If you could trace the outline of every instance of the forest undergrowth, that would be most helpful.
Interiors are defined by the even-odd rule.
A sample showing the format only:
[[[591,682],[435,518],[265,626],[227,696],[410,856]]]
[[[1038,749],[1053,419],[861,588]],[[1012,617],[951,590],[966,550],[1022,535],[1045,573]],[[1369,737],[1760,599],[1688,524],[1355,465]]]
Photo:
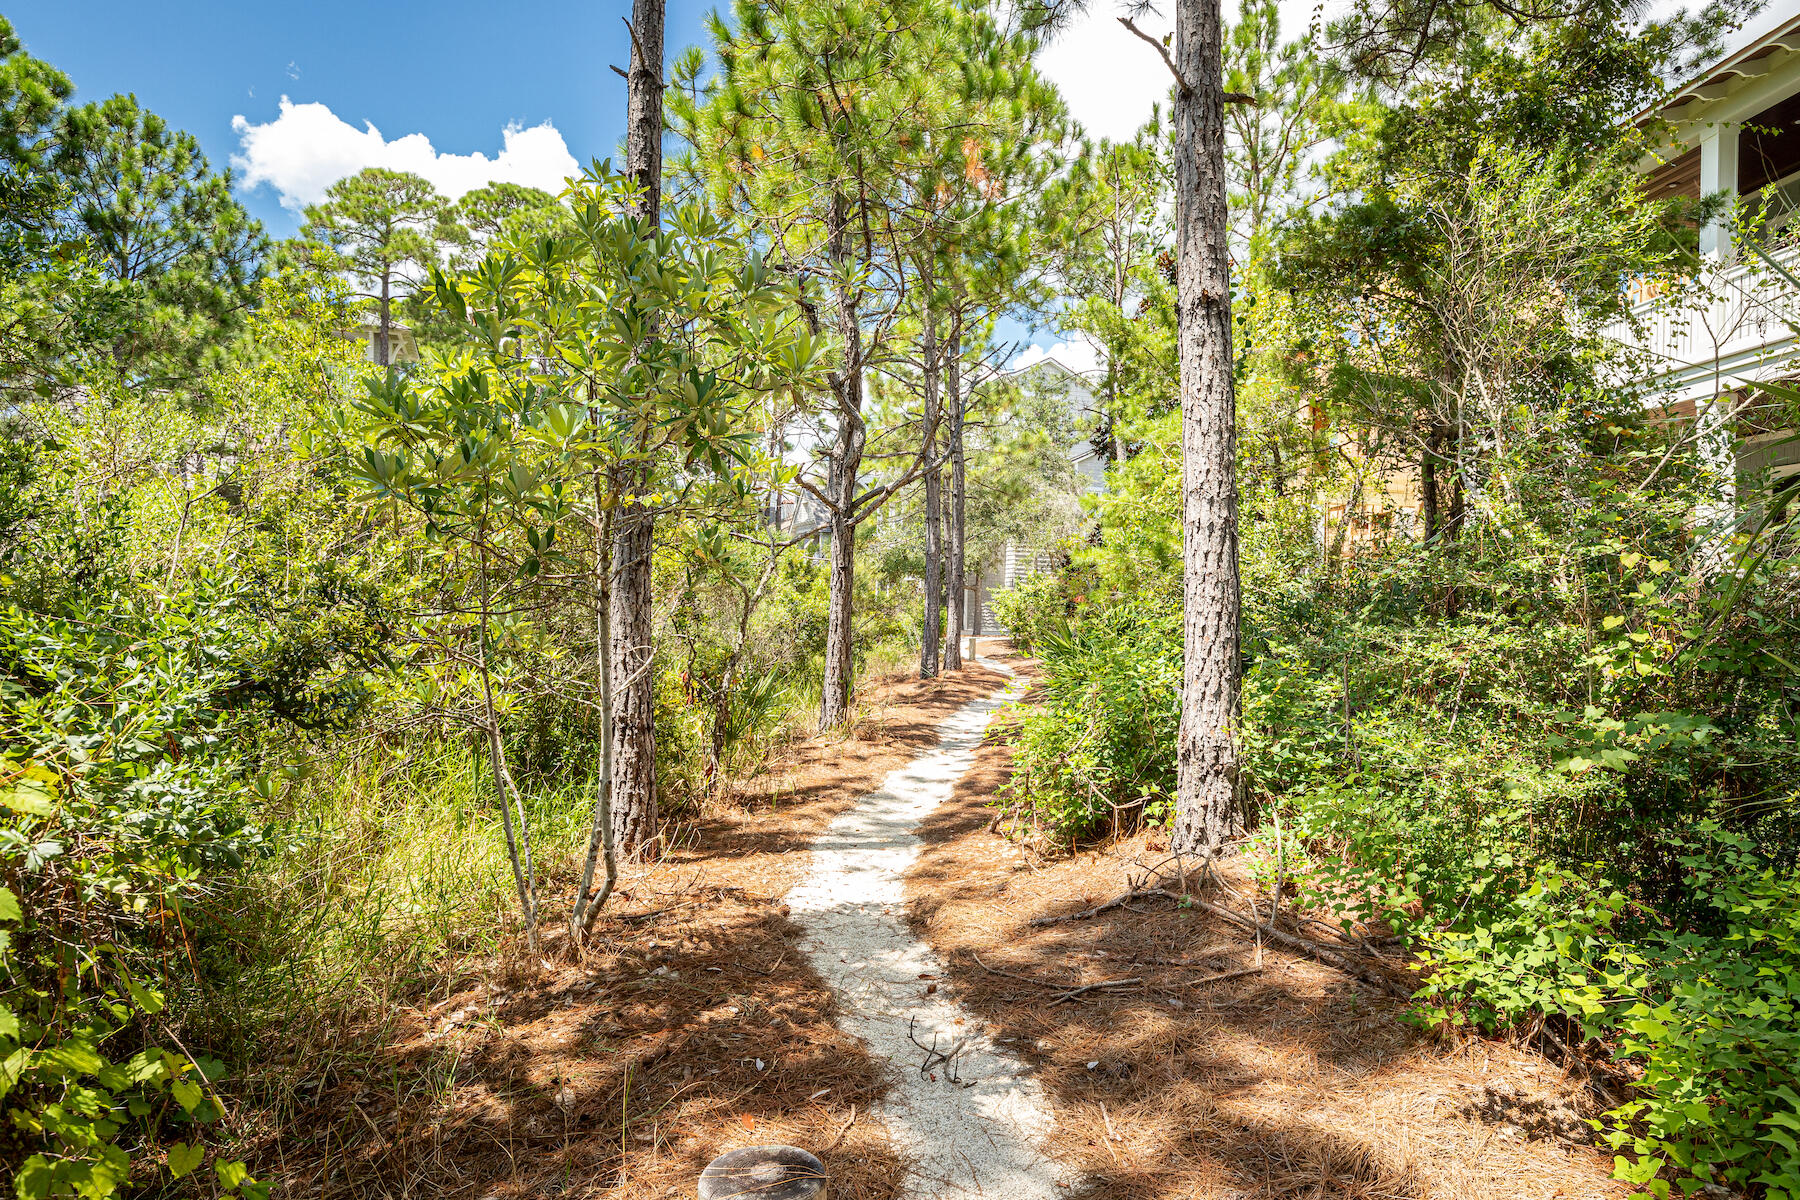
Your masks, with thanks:
[[[774,1139],[823,1148],[837,1195],[892,1197],[902,1167],[869,1110],[885,1089],[883,1069],[835,1028],[832,996],[806,966],[780,899],[804,870],[806,844],[842,808],[935,739],[935,722],[1000,680],[975,668],[932,684],[877,670],[857,692],[854,728],[824,737],[799,726],[718,794],[681,817],[663,855],[626,867],[616,899],[579,955],[548,934],[542,963],[526,950],[491,805],[462,810],[439,789],[360,859],[328,836],[320,850],[363,871],[267,879],[261,970],[240,977],[266,998],[259,1009],[232,993],[205,998],[233,1018],[239,1061],[255,1064],[225,1089],[234,1107],[234,1142],[261,1175],[292,1194],[357,1196],[562,1194],[656,1196],[685,1193],[707,1160],[730,1146]],[[575,799],[541,812],[545,896],[572,891],[582,837]],[[336,838],[366,838],[368,792],[356,788],[337,812]],[[304,930],[281,918],[296,896],[319,916]],[[420,803],[392,783],[384,791],[395,812]],[[435,868],[415,859],[419,845],[447,855]]]
[[[871,1115],[885,1069],[841,1033],[779,900],[829,816],[932,740],[935,720],[997,680],[961,654],[990,607],[1041,673],[1031,699],[935,827],[914,914],[995,1033],[1027,1049],[1057,1103],[1072,1168],[1099,1195],[1497,1195],[1508,1179],[1554,1194],[1800,1198],[1800,398],[1793,178],[1707,196],[1659,172],[1719,132],[1667,100],[1755,8],[1737,0],[1651,15],[1629,0],[1558,6],[1370,0],[1287,39],[1272,0],[1176,0],[1173,33],[1139,48],[1177,86],[1129,139],[1085,131],[1045,66],[1080,5],[993,6],[961,0],[739,0],[704,23],[706,45],[665,54],[661,0],[635,0],[622,158],[597,147],[554,193],[499,180],[447,193],[419,174],[373,166],[325,181],[274,241],[200,145],[125,93],[91,101],[0,18],[0,1181],[21,1200],[51,1197],[668,1193],[722,1145],[783,1138],[824,1150],[838,1197],[890,1200],[906,1168]],[[1651,354],[1650,333],[1726,307],[1768,341],[1749,374]],[[1746,125],[1744,166],[1793,138]]]
[[[1167,834],[1153,830],[1104,834],[1077,847],[1007,834],[995,809],[1014,772],[1016,724],[996,727],[952,798],[920,830],[927,849],[907,880],[911,920],[951,967],[954,994],[1030,1063],[1054,1105],[1056,1157],[1089,1183],[1081,1195],[1150,1199],[1201,1196],[1265,1199],[1308,1195],[1429,1200],[1627,1196],[1631,1186],[1611,1179],[1611,1156],[1593,1144],[1589,1121],[1605,1107],[1580,1073],[1514,1039],[1416,1027],[1401,996],[1186,903],[1142,893],[1147,881],[1180,891],[1183,883],[1156,876],[1170,861]],[[1243,860],[1223,866],[1220,882],[1190,881],[1191,895],[1246,912],[1245,900],[1222,889],[1235,886],[1266,914],[1270,901]],[[1041,689],[1023,699],[1013,720],[1028,720],[1045,697]],[[1405,958],[1395,953],[1383,974],[1405,981]],[[1282,917],[1282,928],[1333,940]]]

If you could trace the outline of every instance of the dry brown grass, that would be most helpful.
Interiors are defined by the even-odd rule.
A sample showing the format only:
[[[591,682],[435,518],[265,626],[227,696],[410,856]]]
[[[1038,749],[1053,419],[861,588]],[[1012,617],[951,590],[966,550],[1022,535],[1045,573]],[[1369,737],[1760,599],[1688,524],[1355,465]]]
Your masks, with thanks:
[[[1491,1040],[1445,1045],[1400,1022],[1402,1004],[1329,967],[1278,949],[1263,948],[1261,973],[1209,983],[1204,978],[1256,964],[1258,951],[1249,935],[1214,916],[1158,899],[1115,909],[1093,919],[1033,928],[1032,918],[1084,909],[1125,891],[1134,860],[1163,858],[1156,838],[1141,835],[1060,861],[1046,861],[988,832],[988,800],[1007,775],[1009,751],[992,743],[979,752],[976,766],[922,830],[928,847],[908,880],[912,919],[951,967],[956,996],[1033,1063],[1057,1117],[1055,1153],[1092,1182],[1080,1195],[1118,1200],[1261,1200],[1335,1197],[1479,1200],[1622,1198],[1630,1189],[1609,1179],[1610,1158],[1576,1136],[1571,1108],[1582,1104],[1577,1086],[1543,1058]],[[1051,1004],[1055,991],[985,970],[976,959],[996,969],[1064,986],[1137,976],[1144,983]]]
[[[887,1089],[886,1069],[836,1028],[832,996],[805,963],[781,898],[805,870],[807,845],[837,812],[936,739],[936,723],[967,701],[1002,686],[999,674],[972,667],[955,678],[924,683],[892,675],[862,689],[852,735],[801,741],[683,830],[664,860],[629,869],[587,952],[575,963],[550,940],[550,967],[525,962],[454,964],[401,1010],[385,1045],[349,1030],[343,1046],[301,1048],[296,1106],[282,1112],[239,1113],[243,1127],[262,1130],[251,1146],[256,1171],[288,1195],[314,1197],[688,1196],[704,1163],[735,1146],[784,1141],[817,1150],[831,1172],[833,1200],[886,1200],[896,1195],[903,1168],[881,1125],[865,1116]],[[562,910],[565,897],[546,898],[545,912]]]

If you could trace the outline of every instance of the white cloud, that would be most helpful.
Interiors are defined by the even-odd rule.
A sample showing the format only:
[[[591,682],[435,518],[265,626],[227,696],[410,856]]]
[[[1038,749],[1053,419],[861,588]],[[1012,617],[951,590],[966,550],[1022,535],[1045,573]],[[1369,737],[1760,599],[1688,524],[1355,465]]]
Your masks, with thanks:
[[[1072,114],[1092,136],[1128,141],[1149,117],[1152,106],[1161,102],[1167,115],[1173,78],[1155,49],[1124,28],[1117,18],[1127,9],[1115,0],[1098,0],[1038,56],[1038,67],[1060,90]],[[1327,21],[1347,7],[1343,0],[1278,0],[1283,40],[1301,39],[1316,15]],[[1165,16],[1151,10],[1134,21],[1148,35],[1159,40],[1172,28],[1166,13],[1173,6],[1164,4]],[[1236,21],[1236,5],[1224,4],[1227,21]]]
[[[1174,80],[1154,50],[1125,29],[1117,19],[1117,6],[1105,0],[1093,5],[1038,56],[1039,69],[1058,87],[1072,115],[1090,135],[1118,141],[1129,140],[1148,118],[1152,105],[1167,99]],[[1160,38],[1167,23],[1149,14],[1137,23],[1145,32]]]
[[[371,122],[359,131],[321,103],[294,104],[283,95],[276,120],[255,125],[241,115],[233,117],[233,128],[239,137],[240,151],[231,161],[245,188],[271,185],[285,208],[295,211],[322,200],[329,185],[372,165],[417,173],[452,200],[489,182],[510,181],[560,193],[565,178],[580,172],[559,131],[549,122],[529,128],[509,124],[503,131],[502,151],[492,159],[480,152],[463,155],[437,152],[425,134],[413,133],[388,141]]]
[[[1077,373],[1084,374],[1099,370],[1102,366],[1101,356],[1097,347],[1085,338],[1078,335],[1070,340],[1057,342],[1047,347],[1028,345],[1007,365],[1009,370],[1022,370],[1047,359],[1053,359]]]

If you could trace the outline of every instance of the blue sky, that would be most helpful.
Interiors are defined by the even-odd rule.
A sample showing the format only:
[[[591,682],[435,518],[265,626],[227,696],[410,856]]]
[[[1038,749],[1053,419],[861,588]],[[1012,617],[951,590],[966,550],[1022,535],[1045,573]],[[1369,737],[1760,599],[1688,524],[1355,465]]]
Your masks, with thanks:
[[[320,103],[358,132],[371,122],[388,141],[422,132],[439,154],[501,154],[505,126],[528,128],[551,122],[576,162],[615,153],[623,122],[624,85],[607,64],[626,65],[628,4],[617,0],[406,3],[373,4],[326,0],[303,5],[209,0],[152,3],[101,0],[13,0],[3,10],[30,51],[69,73],[84,100],[133,91],[144,105],[197,136],[215,165],[222,166],[243,149],[234,116],[256,126],[275,122],[284,94],[297,104]],[[240,194],[277,236],[292,233],[297,223],[269,182]],[[703,41],[703,6],[670,4],[667,41],[671,49]]]
[[[564,172],[617,151],[625,104],[623,82],[608,66],[627,62],[629,0],[504,0],[500,2],[393,0],[376,4],[321,0],[305,5],[219,0],[0,0],[28,50],[69,73],[84,101],[132,91],[144,105],[197,136],[216,166],[237,165],[240,197],[277,237],[295,232],[300,210],[335,179],[372,163],[419,171],[452,196],[496,177],[557,189]],[[1059,86],[1076,118],[1097,135],[1126,139],[1168,92],[1168,77],[1150,49],[1117,26],[1114,4],[1095,2],[1084,19],[1044,53],[1039,66]],[[703,21],[712,1],[668,0],[668,51],[705,42]],[[1298,35],[1318,11],[1338,8],[1344,0],[1279,0],[1286,35]],[[1092,365],[1093,350],[1039,332],[1029,339],[1079,369]],[[1151,15],[1142,22],[1153,35],[1161,24]],[[1767,9],[1751,29],[1769,24]]]
[[[318,200],[330,182],[370,164],[415,170],[451,196],[499,177],[557,190],[564,172],[617,152],[625,105],[624,82],[608,68],[627,61],[629,0],[391,1],[375,4],[320,0],[304,5],[222,0],[0,0],[28,51],[69,73],[83,101],[127,91],[175,125],[196,135],[215,166],[235,166],[242,200],[276,237],[294,233],[304,204]],[[1119,27],[1110,4],[1094,3],[1087,17],[1044,54],[1040,64],[1090,133],[1128,138],[1168,90],[1169,79],[1152,51]],[[704,16],[714,4],[668,0],[666,43],[670,52],[705,41]],[[1080,370],[1094,364],[1092,347],[1057,343],[1055,335],[1009,323],[1005,337],[1030,341]],[[1299,33],[1317,0],[1281,0],[1288,32]]]

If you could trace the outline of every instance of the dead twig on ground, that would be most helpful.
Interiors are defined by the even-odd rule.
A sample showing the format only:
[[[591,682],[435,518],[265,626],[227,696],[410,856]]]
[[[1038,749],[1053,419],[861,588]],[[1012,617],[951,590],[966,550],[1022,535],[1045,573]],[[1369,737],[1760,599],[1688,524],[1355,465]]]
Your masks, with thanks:
[[[1033,984],[1041,987],[1058,990],[1058,995],[1052,998],[1052,1003],[1058,1003],[1075,998],[1094,990],[1135,985],[1142,985],[1142,977],[1134,977],[1106,980],[1084,985],[1071,986],[1065,982],[1044,980],[1025,975],[993,968],[980,959],[978,955],[973,956],[978,965],[991,973]]]
[[[1261,973],[1264,967],[1260,962],[1251,966],[1214,974],[1189,981],[1185,986],[1200,986],[1248,976]]]
[[[1060,993],[1051,999],[1053,1004],[1075,999],[1091,991],[1137,985],[1144,983],[1140,976],[1103,981],[1080,986]],[[1056,986],[1046,984],[1042,986]]]
[[[1136,900],[1155,898],[1181,899],[1180,895],[1161,889],[1137,889],[1123,894],[1109,901],[1075,913],[1036,918],[1029,923],[1034,927],[1043,927],[1068,922],[1090,919]]]
[[[1134,901],[1157,898],[1186,903],[1232,922],[1250,932],[1280,943],[1363,980],[1391,995],[1402,998],[1410,996],[1411,990],[1398,987],[1382,973],[1362,966],[1341,952],[1278,928],[1190,894],[1184,895],[1160,888],[1138,888],[1104,903],[1079,912],[1034,919],[1030,925],[1038,927],[1091,918]]]
[[[1112,1158],[1115,1166],[1119,1165],[1119,1159],[1111,1143],[1117,1139],[1117,1135],[1110,1120],[1104,1101],[1101,1101],[1099,1106],[1107,1134],[1104,1143],[1109,1154]]]
[[[913,1031],[916,1024],[916,1016],[909,1019],[908,1037],[911,1042],[926,1054],[919,1068],[921,1076],[928,1075],[932,1068],[940,1064],[945,1067],[947,1080],[952,1083],[961,1083],[958,1074],[952,1062],[968,1040],[967,1034],[953,1042],[947,1051],[938,1051],[938,1034],[934,1032],[932,1045],[928,1046],[918,1041]]]
[[[671,912],[695,906],[700,902],[696,900],[644,912],[624,914],[619,915],[620,920],[628,922],[644,921]]]
[[[849,1118],[839,1130],[830,1145],[826,1147],[823,1153],[829,1153],[838,1147],[849,1130],[856,1122],[858,1111],[857,1106],[852,1104]]]

